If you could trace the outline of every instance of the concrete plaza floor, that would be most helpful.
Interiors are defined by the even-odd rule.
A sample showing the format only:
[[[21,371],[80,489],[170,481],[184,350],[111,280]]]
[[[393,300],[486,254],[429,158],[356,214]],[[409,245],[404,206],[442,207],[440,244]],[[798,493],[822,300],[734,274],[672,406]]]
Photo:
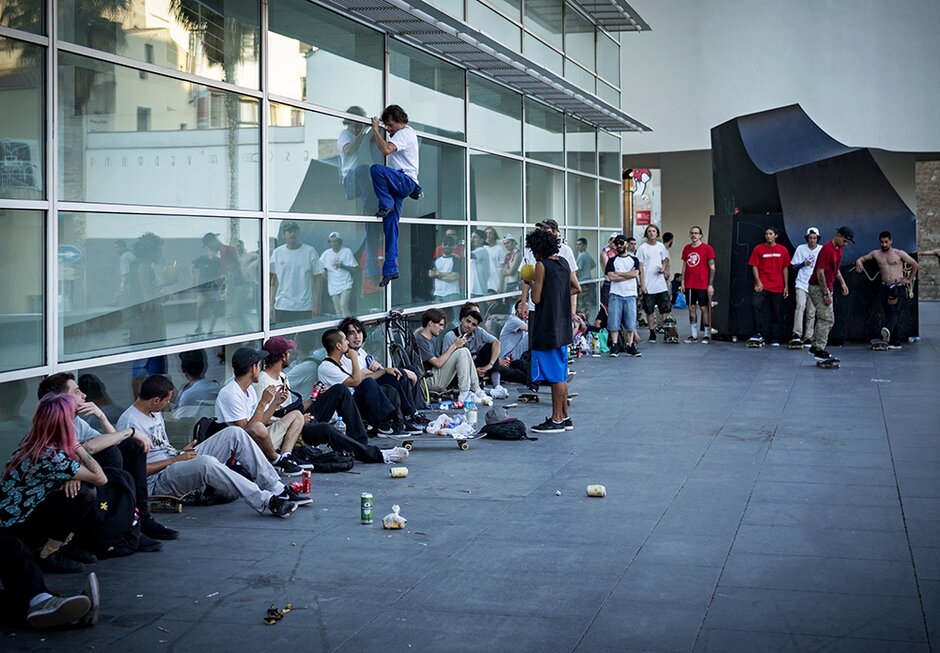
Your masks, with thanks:
[[[940,651],[940,304],[921,304],[922,341],[901,351],[875,353],[860,345],[834,349],[843,369],[818,370],[807,353],[776,349],[748,350],[741,344],[644,346],[642,359],[580,359],[575,365],[574,431],[523,442],[479,441],[464,453],[451,444],[416,444],[406,479],[390,479],[384,466],[357,465],[353,473],[314,477],[315,503],[285,521],[256,515],[242,502],[211,508],[189,508],[181,515],[161,515],[161,521],[183,532],[161,552],[96,563],[103,595],[101,624],[95,629],[38,634],[4,628],[2,650],[233,651],[748,651]],[[409,521],[405,531],[383,531],[378,520],[397,503]],[[375,494],[376,525],[359,525],[359,494],[367,490]],[[267,607],[289,603],[296,609],[274,626],[261,624]],[[545,404],[510,409],[529,425],[545,417]],[[82,581],[78,576],[48,578],[54,590],[71,589]],[[606,484],[607,499],[586,498],[589,483]]]

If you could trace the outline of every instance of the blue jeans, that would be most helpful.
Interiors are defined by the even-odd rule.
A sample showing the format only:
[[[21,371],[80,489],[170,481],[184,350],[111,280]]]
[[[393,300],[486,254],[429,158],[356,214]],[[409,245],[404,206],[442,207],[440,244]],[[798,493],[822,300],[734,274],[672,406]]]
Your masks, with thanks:
[[[398,254],[399,222],[401,209],[404,198],[408,197],[417,187],[416,182],[402,172],[383,165],[371,165],[370,171],[373,185],[380,209],[389,209],[389,213],[383,218],[383,226],[385,238],[385,255],[382,272],[384,276],[397,276],[399,271],[398,266]]]
[[[629,333],[636,330],[637,311],[636,296],[625,297],[611,293],[609,297],[608,306],[608,331],[618,331],[622,328]]]

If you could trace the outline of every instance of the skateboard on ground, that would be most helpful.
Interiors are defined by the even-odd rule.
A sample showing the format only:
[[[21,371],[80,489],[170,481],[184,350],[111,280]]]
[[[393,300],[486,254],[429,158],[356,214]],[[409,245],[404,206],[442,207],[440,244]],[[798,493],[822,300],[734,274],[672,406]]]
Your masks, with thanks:
[[[747,348],[761,348],[765,346],[765,340],[761,337],[752,337],[747,340],[746,344]]]
[[[840,367],[840,363],[839,359],[833,358],[828,359],[830,360],[820,361],[816,361],[816,366],[821,368],[828,369],[837,369]]]
[[[875,338],[870,341],[871,350],[876,351],[887,351],[888,347],[888,343],[880,338]]]
[[[523,403],[540,403],[540,396],[538,392],[519,392],[518,399]],[[579,393],[569,393],[567,397],[568,404],[570,405],[573,398],[577,397]]]
[[[470,435],[454,437],[445,434],[441,435],[425,432],[418,434],[405,434],[379,435],[379,437],[396,441],[408,451],[412,450],[415,442],[448,442],[455,443],[461,451],[466,451],[470,448],[469,441],[483,438],[487,434],[478,432]]]
[[[803,348],[802,340],[798,338],[792,338],[788,343],[787,347],[792,350],[799,349]]]
[[[670,344],[679,344],[679,336],[676,319],[670,315],[663,319],[663,326],[664,342]]]
[[[171,512],[182,513],[184,505],[192,498],[195,492],[191,492],[180,496],[172,495],[151,495],[148,498],[150,512]]]

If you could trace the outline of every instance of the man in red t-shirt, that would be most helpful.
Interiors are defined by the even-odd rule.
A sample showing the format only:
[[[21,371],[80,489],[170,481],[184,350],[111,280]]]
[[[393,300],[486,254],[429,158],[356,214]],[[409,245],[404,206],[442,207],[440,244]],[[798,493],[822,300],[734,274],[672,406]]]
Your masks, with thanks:
[[[691,242],[683,248],[681,257],[683,264],[680,291],[686,295],[692,334],[684,341],[691,344],[697,341],[699,329],[697,307],[702,306],[702,344],[710,343],[711,325],[705,324],[707,312],[705,308],[709,306],[714,293],[715,263],[715,253],[713,248],[702,240],[702,229],[694,225],[690,230]]]
[[[755,246],[748,261],[754,280],[754,292],[752,296],[752,311],[755,333],[750,339],[751,343],[763,343],[765,336],[769,338],[771,346],[779,346],[780,329],[784,300],[789,296],[788,283],[790,256],[786,248],[776,242],[778,235],[777,229],[771,226],[764,229],[765,242]]]
[[[829,333],[834,324],[833,293],[834,284],[837,279],[840,283],[843,296],[850,293],[840,271],[843,249],[847,242],[854,242],[854,232],[851,228],[843,226],[837,230],[836,235],[820,249],[809,287],[809,296],[816,310],[816,330],[814,334],[813,344],[809,351],[817,361],[839,362],[825,349]]]

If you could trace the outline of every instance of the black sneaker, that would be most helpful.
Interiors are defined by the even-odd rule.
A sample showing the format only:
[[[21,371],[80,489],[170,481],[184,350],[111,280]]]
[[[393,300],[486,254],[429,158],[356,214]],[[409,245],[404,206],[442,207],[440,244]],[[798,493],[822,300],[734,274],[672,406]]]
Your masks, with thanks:
[[[416,185],[413,191],[409,195],[410,198],[414,200],[419,200],[421,197],[423,192],[421,186]]]
[[[810,354],[814,356],[820,352],[821,350],[817,349],[814,345],[810,345],[808,352]]]
[[[80,573],[84,571],[84,565],[68,558],[63,555],[60,551],[57,551],[44,558],[39,558],[38,563],[40,568],[44,573],[57,574],[63,574]]]
[[[155,519],[152,518],[141,525],[141,532],[151,538],[158,540],[173,540],[178,539],[179,535],[178,531],[169,528],[157,522]]]
[[[27,623],[31,628],[42,629],[68,625],[81,619],[91,610],[91,603],[88,597],[83,595],[77,596],[63,597],[53,596],[30,608],[27,614]]]
[[[648,342],[656,342],[657,338],[656,331],[651,330],[649,335]]]
[[[145,535],[142,532],[139,537],[137,552],[157,552],[161,551],[163,547],[162,543]]]
[[[573,423],[570,417],[564,419],[562,423],[564,426],[565,430],[573,430],[574,428]]]
[[[410,418],[414,423],[419,425],[426,426],[430,424],[431,420],[419,413],[414,413]]]
[[[610,345],[609,350],[609,357],[614,357],[614,358],[619,356],[620,350],[619,342]]]
[[[379,218],[383,218],[387,216],[391,211],[391,207],[387,208],[379,208],[375,214],[375,216]]]
[[[631,344],[626,348],[626,352],[628,356],[635,357],[639,357],[643,355],[638,349],[635,344]]]
[[[827,361],[833,359],[830,353],[824,350],[817,349],[813,355],[815,360],[821,362]]]
[[[272,515],[282,518],[288,518],[296,511],[298,507],[296,503],[284,498],[276,496],[272,496],[269,501],[268,508]]]
[[[82,564],[92,564],[97,562],[97,557],[83,548],[79,547],[73,543],[61,548],[59,553],[69,559]]]
[[[396,429],[394,425],[388,422],[383,424],[376,427],[376,430],[378,434],[386,436],[396,434]]]
[[[272,463],[272,465],[282,477],[298,476],[303,472],[302,468],[294,462],[289,454],[285,454],[276,461]]]
[[[683,341],[688,344],[695,343],[697,342],[697,340],[694,336],[690,335]]]
[[[563,433],[566,429],[564,422],[559,423],[555,422],[549,416],[543,423],[530,427],[530,430],[537,433]]]
[[[299,506],[309,505],[313,503],[312,497],[308,494],[301,493],[294,491],[290,486],[285,486],[285,490],[278,498],[294,503]]]
[[[424,432],[424,425],[415,422],[413,419],[410,418],[405,421],[404,428],[404,432],[408,434],[420,434]]]
[[[802,345],[805,348],[810,348],[814,345],[812,345],[812,340],[811,338],[807,338],[803,340]]]
[[[392,281],[398,279],[400,275],[397,274],[393,275],[383,275],[383,276],[379,283],[379,286],[384,288],[386,286]]]

